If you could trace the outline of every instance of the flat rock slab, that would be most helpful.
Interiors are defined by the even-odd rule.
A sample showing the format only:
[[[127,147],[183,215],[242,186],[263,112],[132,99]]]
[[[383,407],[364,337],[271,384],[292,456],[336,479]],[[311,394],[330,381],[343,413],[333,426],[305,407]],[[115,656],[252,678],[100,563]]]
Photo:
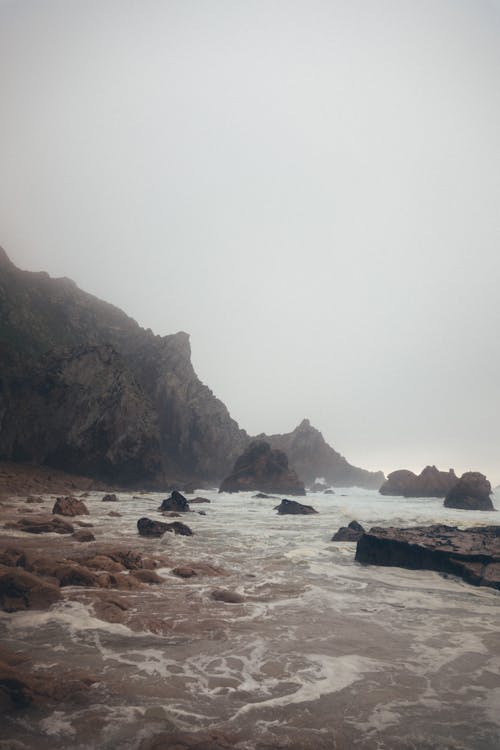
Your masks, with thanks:
[[[456,575],[468,583],[500,589],[500,526],[474,527],[464,530],[444,525],[436,525],[428,527],[399,528],[373,528],[363,534],[358,542],[356,552],[356,561],[367,564],[431,570]]]

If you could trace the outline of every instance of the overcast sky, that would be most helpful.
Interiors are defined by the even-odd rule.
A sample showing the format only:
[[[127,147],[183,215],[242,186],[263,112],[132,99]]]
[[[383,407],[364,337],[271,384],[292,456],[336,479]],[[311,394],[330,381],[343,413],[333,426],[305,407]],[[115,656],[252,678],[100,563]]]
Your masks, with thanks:
[[[72,278],[84,289],[115,304],[157,333],[190,332],[195,370],[248,432],[287,432],[306,416],[349,461],[370,469],[422,468],[425,464],[485,471],[495,483],[500,482],[500,3],[495,0],[158,0],[0,1],[0,242],[17,266]]]

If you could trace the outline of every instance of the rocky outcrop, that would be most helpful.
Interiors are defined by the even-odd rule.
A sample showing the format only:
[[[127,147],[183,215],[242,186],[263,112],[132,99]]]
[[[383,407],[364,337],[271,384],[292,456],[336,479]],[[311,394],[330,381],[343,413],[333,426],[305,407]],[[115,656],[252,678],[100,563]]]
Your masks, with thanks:
[[[138,531],[141,536],[157,537],[161,537],[168,531],[172,531],[176,534],[187,536],[191,536],[193,533],[187,525],[180,522],[165,523],[159,521],[155,521],[146,517],[144,517],[138,520],[137,525]]]
[[[279,505],[274,507],[274,510],[277,510],[278,514],[292,514],[296,515],[315,514],[319,513],[311,506],[302,504],[296,501],[285,499],[283,499]]]
[[[8,567],[0,566],[0,608],[5,611],[10,612],[27,609],[46,609],[59,600],[61,595],[58,587],[18,567]]]
[[[447,472],[438,470],[435,466],[426,466],[419,475],[409,470],[397,470],[389,474],[386,481],[380,488],[379,492],[383,495],[411,497],[444,497],[451,488],[458,482],[458,478],[452,468]]]
[[[338,542],[357,542],[365,531],[363,527],[356,521],[354,520],[349,523],[347,527],[342,527],[332,536],[331,541]]]
[[[490,483],[484,475],[478,472],[467,472],[455,483],[447,493],[444,503],[444,507],[468,510],[479,510],[484,511],[495,510],[490,496],[492,491]]]
[[[169,498],[164,499],[159,507],[159,511],[165,511],[177,513],[189,512],[190,508],[187,499],[178,491],[174,490]]]
[[[10,262],[4,251],[0,250],[0,459],[49,465],[119,483],[164,486],[165,477],[195,477],[214,481],[226,474],[249,439],[231,418],[226,408],[197,377],[191,364],[189,338],[184,332],[162,337],[142,328],[122,311],[82,291],[69,279],[51,279],[47,274],[21,271]]]
[[[64,497],[58,497],[53,507],[52,513],[65,516],[89,515],[89,512],[84,502],[77,498],[69,496]]]
[[[459,576],[468,583],[500,589],[500,526],[476,527],[463,530],[443,525],[435,525],[430,527],[396,528],[373,528],[363,534],[357,544],[356,559],[360,563],[437,571]]]
[[[244,452],[236,461],[232,473],[222,482],[219,492],[234,492],[256,490],[263,492],[298,495],[304,495],[305,491],[303,483],[299,479],[295,471],[289,467],[287,455],[282,450],[272,449],[268,442],[257,440],[251,443]]]
[[[284,434],[264,435],[259,435],[257,439],[262,439],[270,443],[271,447],[285,452],[300,478],[309,486],[313,485],[317,477],[323,477],[328,485],[337,486],[356,486],[373,489],[378,489],[384,481],[384,474],[380,472],[372,472],[350,465],[347,460],[330,446],[325,440],[321,432],[312,426],[308,420],[304,419],[292,432]]]
[[[74,528],[69,522],[57,517],[38,517],[34,518],[21,518],[19,521],[6,524],[5,528],[15,529],[26,532],[36,534],[50,533],[65,534],[74,534]]]

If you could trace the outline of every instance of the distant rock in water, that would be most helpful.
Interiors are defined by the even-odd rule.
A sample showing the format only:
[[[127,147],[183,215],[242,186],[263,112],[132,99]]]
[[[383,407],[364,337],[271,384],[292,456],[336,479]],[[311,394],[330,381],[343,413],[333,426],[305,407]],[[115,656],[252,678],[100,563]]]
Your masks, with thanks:
[[[283,451],[274,449],[265,441],[255,439],[236,461],[232,473],[222,482],[219,492],[233,492],[257,490],[266,493],[305,495],[304,485],[299,479],[295,471],[289,467],[287,455]]]
[[[475,510],[488,511],[495,510],[490,496],[492,491],[490,483],[484,475],[478,472],[466,472],[462,476],[447,493],[444,503],[444,507],[468,510]]]
[[[285,499],[283,499],[279,505],[274,507],[274,510],[278,510],[278,514],[292,514],[296,515],[317,514],[318,512],[311,506],[302,504],[296,501]]]
[[[292,432],[283,434],[265,435],[259,435],[256,439],[268,441],[272,448],[284,451],[287,455],[290,462],[306,485],[311,486],[318,477],[323,477],[327,485],[338,487],[347,486],[357,486],[370,489],[378,489],[385,480],[383,472],[372,472],[350,465],[347,460],[327,443],[320,431],[313,427],[308,420],[304,419]]]
[[[174,490],[169,498],[164,499],[159,507],[159,511],[171,511],[177,513],[189,512],[190,508],[187,500],[181,493],[176,490]]]
[[[458,478],[452,468],[448,472],[440,471],[434,466],[426,466],[419,475],[409,470],[402,469],[390,473],[379,491],[382,495],[412,497],[445,497],[448,491],[458,482]]]
[[[53,507],[52,513],[65,516],[89,515],[89,512],[84,502],[77,498],[70,496],[58,497]]]
[[[394,528],[373,528],[363,534],[357,544],[356,560],[361,563],[417,569],[433,570],[459,576],[468,583],[500,589],[500,526],[476,527],[463,530],[443,525],[436,525],[428,527]]]
[[[146,517],[142,517],[137,522],[138,533],[142,536],[156,537],[160,537],[168,531],[172,531],[176,534],[187,536],[193,535],[193,533],[187,525],[180,522],[165,523],[159,521],[155,521]]]
[[[331,541],[338,542],[338,541],[345,542],[357,542],[365,530],[357,521],[354,520],[349,523],[347,527],[342,527],[332,536]]]

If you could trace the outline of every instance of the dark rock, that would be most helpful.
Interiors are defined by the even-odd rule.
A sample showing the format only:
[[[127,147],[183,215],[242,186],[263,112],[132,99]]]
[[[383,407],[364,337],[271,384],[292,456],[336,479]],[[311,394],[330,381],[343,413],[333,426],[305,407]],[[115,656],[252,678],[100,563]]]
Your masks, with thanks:
[[[41,497],[37,496],[31,496],[31,495],[26,498],[25,502],[28,503],[33,504],[38,503],[36,504],[41,504],[43,503],[43,499]]]
[[[11,567],[25,567],[27,562],[26,554],[25,554],[24,550],[17,548],[7,548],[0,551],[0,565]]]
[[[176,534],[187,536],[193,535],[192,530],[185,524],[181,522],[174,521],[174,522],[167,524],[167,531],[172,531]]]
[[[69,496],[64,497],[58,497],[52,509],[51,513],[66,516],[88,515],[89,512],[85,504],[82,500]]]
[[[467,510],[475,510],[488,511],[495,510],[490,497],[492,491],[490,483],[483,474],[476,472],[466,472],[448,492],[444,501],[444,506],[450,508],[455,508]]]
[[[305,505],[293,500],[283,499],[279,505],[274,507],[274,510],[277,510],[279,514],[298,514],[302,515],[307,514],[317,514],[318,512],[311,506]]]
[[[196,497],[194,498],[189,500],[189,503],[193,504],[200,503],[211,503],[211,501],[212,500],[201,497]]]
[[[295,495],[305,495],[304,485],[299,480],[294,470],[289,467],[287,456],[283,451],[272,449],[268,442],[256,440],[252,442],[241,456],[237,459],[232,472],[221,484],[219,492],[234,492],[254,490],[265,492],[285,493]]]
[[[48,533],[69,534],[73,534],[74,528],[71,524],[57,517],[39,518],[23,518],[16,522],[6,524],[6,528],[11,528],[34,534]]]
[[[324,494],[330,495],[334,495],[336,493],[331,489],[326,489],[324,492]]]
[[[211,598],[217,601],[233,604],[242,603],[244,602],[244,597],[237,593],[237,592],[224,589],[216,589],[211,592]]]
[[[312,485],[317,477],[324,477],[326,482],[330,485],[339,487],[356,486],[373,489],[379,489],[385,478],[383,472],[372,472],[350,465],[347,460],[330,446],[325,440],[320,432],[310,424],[309,420],[304,419],[292,433],[269,435],[262,434],[257,438],[268,441],[272,448],[284,451],[287,455],[291,464],[304,482],[308,485]]]
[[[352,542],[357,542],[365,531],[361,525],[356,521],[354,520],[349,523],[347,527],[341,527],[332,537],[331,541]]]
[[[85,564],[89,569],[111,572],[120,572],[125,570],[126,568],[123,564],[113,559],[110,556],[99,554],[85,560]]]
[[[90,542],[95,541],[95,537],[92,532],[84,530],[80,530],[75,532],[72,537],[75,541],[82,542]]]
[[[426,466],[418,476],[412,471],[403,469],[395,471],[389,474],[387,480],[381,487],[379,491],[382,495],[412,497],[444,497],[450,489],[457,483],[458,479],[452,468],[448,472],[440,471],[434,466]]]
[[[105,494],[102,499],[102,502],[118,502],[118,497],[115,495],[117,494]]]
[[[356,552],[356,560],[361,563],[400,567],[412,569],[425,569],[457,575],[468,583],[500,589],[500,526],[475,527],[463,530],[443,525],[435,525],[430,527],[394,528],[373,528],[363,534],[358,542]]]
[[[227,575],[227,573],[223,570],[207,563],[192,563],[194,564],[174,568],[171,572],[175,575],[182,578],[190,578],[196,576],[203,576],[214,577]]]
[[[187,500],[181,493],[176,490],[174,490],[169,498],[164,499],[161,504],[158,510],[161,511],[170,511],[178,513],[189,512],[190,508]]]
[[[269,495],[265,493],[259,492],[252,496],[255,499],[277,499],[277,496],[271,495]]]
[[[157,537],[161,536],[168,531],[172,531],[176,534],[188,536],[193,535],[193,533],[187,525],[180,522],[175,521],[171,523],[166,523],[155,521],[143,516],[137,523],[138,530],[140,535]]]
[[[206,516],[206,512],[204,511],[198,511],[198,514],[204,516]]]
[[[2,610],[9,612],[28,609],[46,609],[59,600],[61,595],[58,587],[29,572],[17,567],[0,567],[0,606]]]

